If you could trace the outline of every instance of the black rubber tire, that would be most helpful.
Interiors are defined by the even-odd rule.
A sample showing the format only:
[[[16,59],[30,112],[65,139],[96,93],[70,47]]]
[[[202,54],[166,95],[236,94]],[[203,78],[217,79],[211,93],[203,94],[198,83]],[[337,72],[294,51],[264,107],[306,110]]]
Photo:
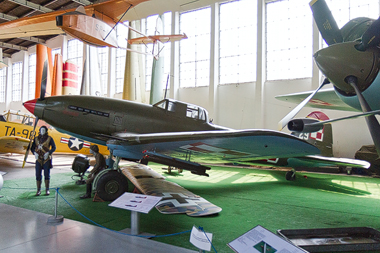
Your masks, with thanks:
[[[107,201],[112,201],[116,199],[122,195],[122,194],[128,190],[128,182],[124,175],[116,171],[110,171],[103,175],[102,175],[97,184],[97,186],[96,190],[98,195],[102,200]]]
[[[296,177],[294,172],[292,171],[288,171],[286,174],[286,180],[290,181],[294,181]]]

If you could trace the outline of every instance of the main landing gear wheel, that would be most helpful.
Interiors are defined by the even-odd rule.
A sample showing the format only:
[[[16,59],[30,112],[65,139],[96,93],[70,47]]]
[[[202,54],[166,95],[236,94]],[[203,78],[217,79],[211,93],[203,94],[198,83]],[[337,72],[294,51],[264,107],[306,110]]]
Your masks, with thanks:
[[[116,171],[110,171],[102,175],[97,184],[97,186],[96,190],[98,195],[102,200],[107,201],[112,201],[116,199],[128,190],[128,182],[126,178],[120,173]]]
[[[290,181],[294,181],[296,178],[296,176],[295,171],[288,171],[286,174],[286,180]]]

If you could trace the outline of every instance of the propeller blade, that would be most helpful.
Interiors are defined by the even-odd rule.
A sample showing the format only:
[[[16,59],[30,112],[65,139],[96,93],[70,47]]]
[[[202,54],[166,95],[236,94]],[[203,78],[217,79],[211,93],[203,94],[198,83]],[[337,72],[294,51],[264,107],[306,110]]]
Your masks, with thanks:
[[[369,116],[365,116],[366,122],[368,126],[370,133],[379,156],[380,158],[380,125],[378,121],[375,116],[376,115],[371,115]],[[362,110],[364,113],[372,111],[369,105],[360,91],[357,85],[357,78],[353,76],[350,76],[346,78],[347,83],[351,85],[354,89],[359,100]]]
[[[44,65],[42,78],[41,85],[40,100],[43,100],[45,96],[47,82],[47,78],[48,64],[47,60],[45,60]],[[29,152],[34,138],[35,132],[36,127],[39,119],[36,116],[35,123],[33,128],[33,132],[34,134],[30,136],[30,141],[24,156],[23,165],[22,163],[22,168],[24,168]]]
[[[330,83],[330,81],[326,78],[325,78],[321,85],[311,94],[298,105],[289,113],[278,123],[278,127],[280,131],[287,125],[290,120],[294,118],[294,116],[298,114],[298,113],[312,98],[323,86]]]
[[[379,45],[380,41],[380,32],[379,34],[380,28],[380,18],[376,20],[371,24],[371,25],[364,33],[362,36],[362,40],[361,43],[355,46],[359,51],[365,51],[367,48]]]
[[[45,60],[44,65],[42,77],[41,86],[40,99],[43,100],[45,96],[46,91],[47,79],[48,64],[47,60]]]
[[[343,38],[340,30],[329,8],[324,0],[312,0],[309,4],[312,10],[314,19],[321,34],[326,43],[330,45],[343,42]]]
[[[33,129],[33,134],[30,135],[30,141],[25,154],[24,156],[23,165],[22,163],[22,168],[24,168],[29,152],[31,148],[32,142],[34,138],[36,132],[35,131],[37,124],[39,119],[36,116],[35,123]]]

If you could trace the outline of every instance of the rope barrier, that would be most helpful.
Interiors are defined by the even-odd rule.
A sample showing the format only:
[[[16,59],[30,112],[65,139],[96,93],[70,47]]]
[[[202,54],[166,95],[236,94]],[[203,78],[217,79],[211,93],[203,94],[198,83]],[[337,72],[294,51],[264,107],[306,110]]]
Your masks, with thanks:
[[[203,227],[199,226],[199,228],[205,235],[207,239],[211,245],[214,251],[217,253],[216,249],[215,248],[212,243],[208,237],[206,233],[203,229]]]
[[[52,190],[56,190],[59,196],[76,212],[85,219],[91,223],[95,225],[110,231],[120,234],[129,236],[133,236],[145,238],[154,238],[167,237],[179,235],[191,232],[191,230],[170,234],[162,235],[135,235],[129,234],[122,232],[110,229],[90,219],[83,214],[79,211],[65,199],[59,191],[59,190],[58,186],[57,188],[49,188]],[[1,189],[21,190],[35,190],[35,188],[25,188],[19,187],[21,188],[9,187],[4,187]]]
[[[95,225],[113,232],[120,234],[131,236],[143,237],[150,238],[168,237],[171,236],[178,235],[191,232],[191,230],[176,233],[164,235],[146,236],[144,235],[135,235],[129,234],[122,232],[113,230],[103,226],[90,219],[84,215],[80,212],[74,207],[62,196],[60,192],[58,192],[58,193],[63,200],[75,211],[84,218]]]

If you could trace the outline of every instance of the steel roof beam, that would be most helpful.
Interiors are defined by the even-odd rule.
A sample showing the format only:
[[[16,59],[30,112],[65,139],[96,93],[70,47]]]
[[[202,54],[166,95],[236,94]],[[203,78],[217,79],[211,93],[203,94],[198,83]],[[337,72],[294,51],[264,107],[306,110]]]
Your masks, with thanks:
[[[3,42],[0,42],[0,47],[12,49],[22,51],[27,51],[27,48],[25,47],[12,44]]]
[[[33,42],[40,44],[46,44],[46,40],[40,39],[36,37],[20,37],[19,39],[25,40]]]
[[[7,21],[11,21],[17,19],[18,17],[2,13],[0,13],[0,19],[7,20]]]
[[[21,0],[9,0],[7,1],[13,2],[20,5],[27,7],[31,9],[45,13],[53,11],[53,10],[44,6],[30,2],[31,1]]]
[[[72,0],[72,1],[85,6],[92,4],[93,3],[87,0]]]

